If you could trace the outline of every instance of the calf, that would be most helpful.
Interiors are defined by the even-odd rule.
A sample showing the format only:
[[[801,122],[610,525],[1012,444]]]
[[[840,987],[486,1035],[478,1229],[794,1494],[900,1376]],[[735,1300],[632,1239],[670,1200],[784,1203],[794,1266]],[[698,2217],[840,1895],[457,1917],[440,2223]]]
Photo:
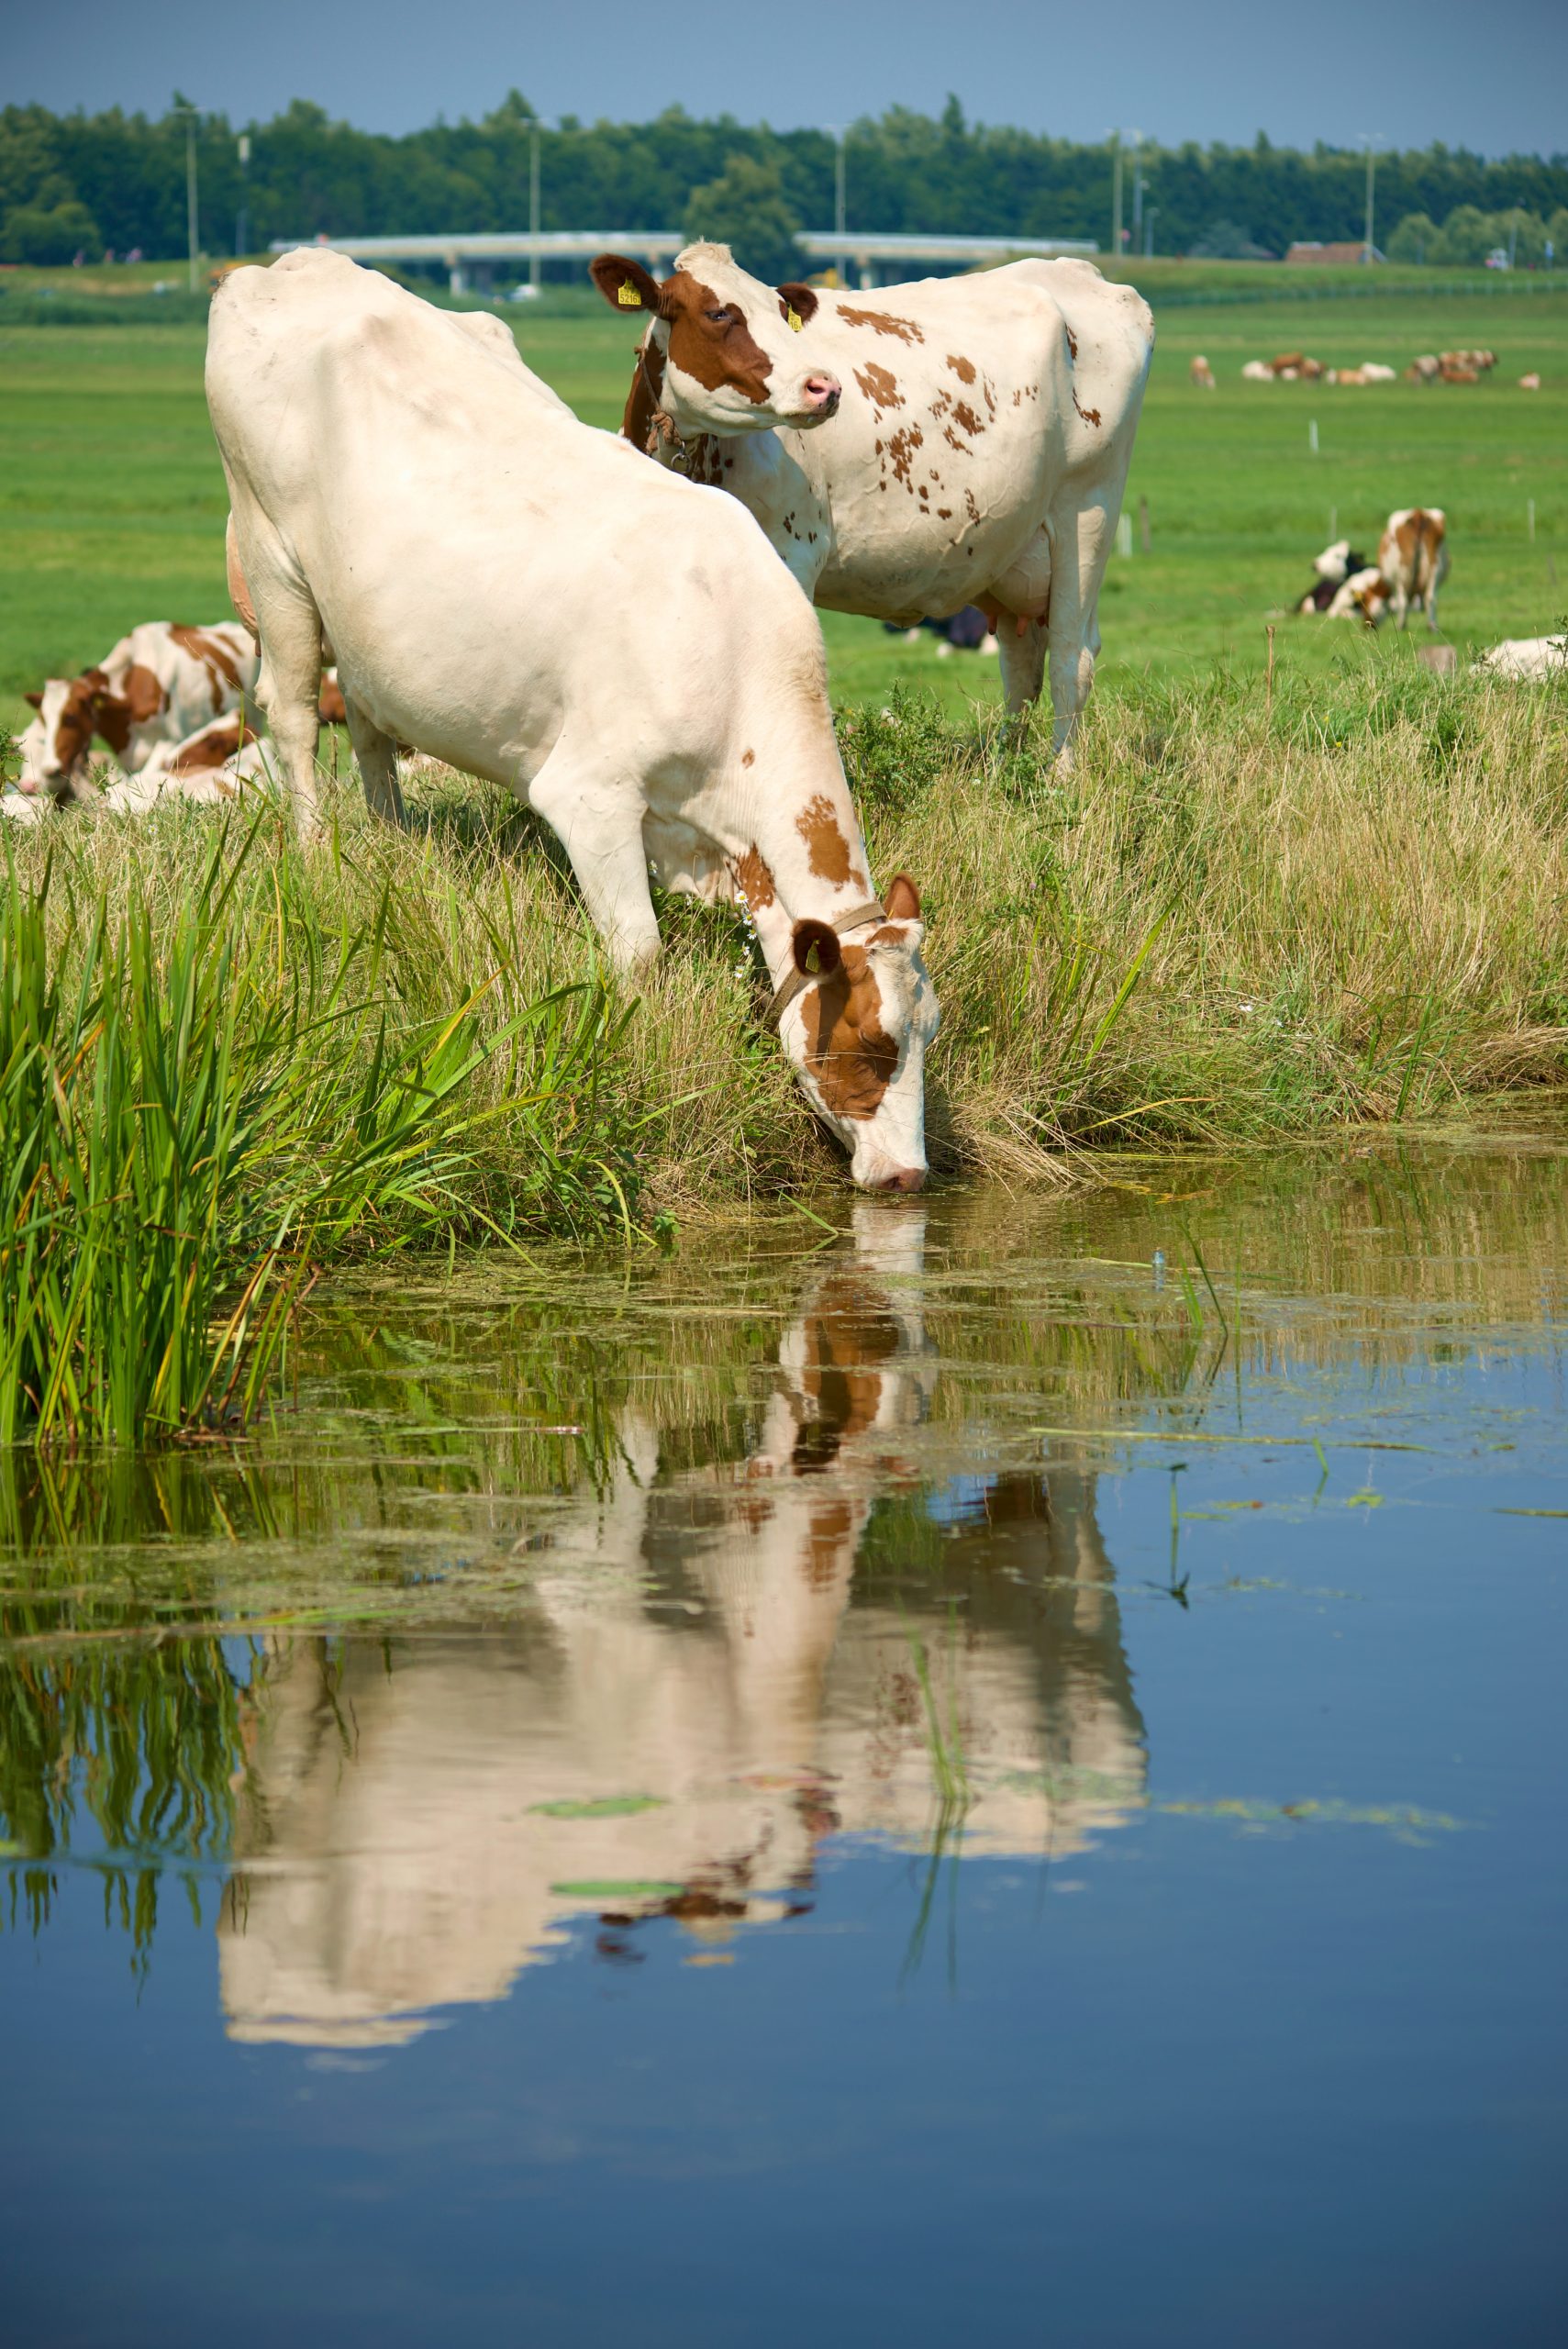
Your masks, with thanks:
[[[1376,566],[1365,566],[1350,573],[1333,594],[1323,613],[1328,618],[1360,618],[1370,629],[1375,629],[1385,617],[1392,594],[1390,584]]]
[[[70,680],[53,679],[26,697],[38,714],[21,739],[23,766],[18,786],[26,793],[43,791],[57,798],[83,794],[94,740],[101,737],[122,771],[137,773],[158,745],[179,743],[213,719],[239,710],[254,694],[260,663],[253,645],[244,630],[229,622],[196,627],[159,622],[141,624],[118,642],[104,661]]]
[[[336,253],[307,248],[228,276],[211,307],[206,379],[210,410],[231,495],[233,559],[264,651],[260,693],[303,831],[314,830],[317,695],[323,642],[331,646],[369,803],[401,821],[394,749],[398,740],[522,796],[558,833],[614,965],[639,972],[660,952],[649,870],[669,887],[743,905],[752,919],[774,991],[771,1016],[811,1107],[851,1152],[853,1179],[870,1189],[917,1190],[924,1180],[923,1060],[938,1015],[923,963],[919,896],[901,874],[879,901],[834,737],[819,627],[807,601],[740,507],[651,466],[622,442],[582,425],[508,353],[486,349],[456,320]]]
[[[1406,629],[1409,606],[1415,604],[1425,609],[1429,629],[1437,629],[1437,593],[1450,568],[1443,509],[1396,509],[1389,517],[1379,546],[1378,567],[1389,587],[1390,600],[1398,628]]]
[[[613,306],[647,317],[621,434],[663,464],[728,491],[748,507],[806,592],[821,607],[907,625],[975,604],[997,634],[1006,707],[1017,711],[1040,696],[1049,665],[1056,750],[1064,750],[1091,686],[1099,640],[1097,601],[1119,511],[1152,347],[1151,315],[1140,296],[1081,261],[1023,261],[978,275],[884,288],[873,298],[764,285],[738,269],[724,246],[688,246],[662,285],[636,262],[605,253],[592,264],[595,284]],[[771,355],[781,317],[797,354],[783,373]],[[773,426],[778,408],[808,402],[800,415]]]
[[[1315,584],[1295,607],[1299,615],[1325,615],[1329,612],[1338,593],[1348,578],[1365,571],[1365,555],[1352,551],[1348,540],[1341,539],[1324,550],[1314,561],[1313,567],[1317,576]]]

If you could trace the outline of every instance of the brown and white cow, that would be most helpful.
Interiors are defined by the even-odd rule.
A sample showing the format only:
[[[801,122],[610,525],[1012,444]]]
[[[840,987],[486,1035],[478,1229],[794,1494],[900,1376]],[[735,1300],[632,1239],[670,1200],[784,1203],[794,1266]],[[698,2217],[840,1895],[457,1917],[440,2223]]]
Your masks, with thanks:
[[[1200,354],[1193,356],[1189,367],[1189,378],[1194,386],[1212,390],[1216,389],[1216,381],[1211,365],[1206,356]]]
[[[1393,592],[1389,582],[1375,564],[1351,572],[1336,590],[1324,613],[1325,618],[1361,619],[1370,629],[1375,629],[1386,615]]]
[[[1405,629],[1411,604],[1424,608],[1429,629],[1437,629],[1437,593],[1450,568],[1444,510],[1418,508],[1395,510],[1389,517],[1379,546],[1378,568],[1388,584],[1390,606],[1398,627]]]
[[[662,285],[637,262],[606,253],[593,263],[594,280],[611,305],[648,317],[621,429],[623,437],[663,463],[739,497],[817,605],[906,626],[978,605],[997,634],[1006,704],[1016,711],[1040,696],[1048,661],[1057,749],[1064,748],[1090,689],[1098,645],[1097,602],[1122,499],[1152,347],[1152,317],[1141,297],[1081,261],[1022,261],[976,276],[922,281],[863,295],[766,285],[738,269],[724,246],[688,246]],[[769,428],[774,408],[797,405],[810,384],[842,386],[838,406]],[[779,382],[751,353],[776,342],[780,325],[799,359]],[[709,339],[695,341],[694,315]]]
[[[125,774],[139,772],[157,746],[179,744],[217,718],[228,717],[253,698],[260,665],[255,647],[244,629],[228,621],[198,627],[152,621],[139,625],[117,643],[105,659],[72,679],[50,679],[41,691],[25,696],[38,714],[21,738],[20,790],[62,797],[83,794],[95,740],[101,739]]]
[[[651,466],[615,438],[584,426],[507,351],[488,352],[451,317],[334,252],[310,248],[229,273],[211,307],[206,374],[208,403],[232,498],[232,552],[262,641],[261,699],[303,833],[314,832],[318,688],[323,643],[331,645],[368,801],[401,821],[395,748],[399,740],[512,790],[557,831],[613,963],[635,973],[661,949],[649,869],[668,887],[748,906],[774,988],[773,1020],[811,1106],[851,1152],[852,1177],[865,1188],[917,1190],[925,1177],[923,1061],[939,1016],[922,961],[918,893],[899,875],[879,901],[834,734],[819,627],[806,601],[741,508]]]

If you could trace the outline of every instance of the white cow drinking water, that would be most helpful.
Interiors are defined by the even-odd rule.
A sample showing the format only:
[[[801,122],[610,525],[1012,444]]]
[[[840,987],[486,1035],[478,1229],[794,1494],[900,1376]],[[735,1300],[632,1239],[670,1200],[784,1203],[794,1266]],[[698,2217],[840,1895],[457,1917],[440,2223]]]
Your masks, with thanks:
[[[924,1179],[923,1061],[938,1016],[920,955],[919,897],[904,875],[878,901],[834,736],[820,634],[810,607],[741,507],[651,467],[621,441],[581,425],[515,355],[341,256],[311,249],[228,275],[212,306],[206,379],[209,405],[232,495],[232,550],[263,646],[260,695],[303,829],[314,828],[317,690],[324,643],[331,647],[369,802],[400,821],[394,745],[400,741],[513,789],[551,825],[566,848],[588,908],[617,967],[636,971],[660,950],[649,865],[668,886],[748,904],[774,983],[778,1031],[810,1103],[851,1152],[853,1178],[866,1187],[916,1189]]]

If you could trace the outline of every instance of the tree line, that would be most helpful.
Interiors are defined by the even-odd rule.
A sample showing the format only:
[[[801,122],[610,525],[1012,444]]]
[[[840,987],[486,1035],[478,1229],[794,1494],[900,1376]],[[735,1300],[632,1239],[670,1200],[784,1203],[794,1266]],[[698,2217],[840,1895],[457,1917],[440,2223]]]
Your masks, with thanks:
[[[274,239],[526,228],[535,114],[515,90],[481,120],[435,124],[400,138],[361,130],[301,99],[269,121],[240,126],[212,113],[197,122],[202,248],[212,256],[264,250]],[[764,273],[787,273],[795,232],[833,227],[836,157],[830,132],[695,119],[674,107],[644,125],[581,122],[571,116],[538,131],[543,228],[676,228],[729,237],[743,260]],[[1093,239],[1109,251],[1113,196],[1111,148],[968,121],[955,97],[936,118],[898,107],[855,123],[845,135],[846,219],[850,228]],[[38,105],[0,109],[0,261],[47,264],[130,253],[172,258],[185,250],[185,103],[178,95],[161,119],[118,110],[57,115]],[[1140,175],[1144,239],[1155,253],[1283,251],[1293,239],[1355,240],[1365,220],[1362,154],[1321,144],[1307,151],[1273,146],[1262,134],[1251,147],[1187,144],[1124,156],[1123,221],[1130,226]],[[1542,260],[1550,238],[1561,257],[1568,225],[1568,155],[1494,159],[1440,146],[1378,157],[1376,241],[1397,258],[1472,262],[1513,238],[1519,265]],[[239,161],[239,129],[250,131],[250,163]]]

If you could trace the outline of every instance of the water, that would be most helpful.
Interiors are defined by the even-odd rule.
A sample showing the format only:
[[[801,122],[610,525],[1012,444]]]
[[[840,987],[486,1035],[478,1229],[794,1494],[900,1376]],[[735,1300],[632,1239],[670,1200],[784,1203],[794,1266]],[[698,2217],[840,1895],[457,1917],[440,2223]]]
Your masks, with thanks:
[[[400,1264],[320,1315],[296,1407],[264,1441],[151,1463],[10,1464],[0,1479],[0,1990],[7,2021],[0,2286],[6,2339],[66,2344],[273,2343],[306,2324],[335,2343],[1059,2341],[1068,2344],[1531,2343],[1562,2337],[1568,2080],[1562,2009],[1568,1159],[1523,1138],[1471,1149],[1166,1171],[1147,1191],[1067,1202],[980,1195],[844,1208],[841,1231],[778,1220],[631,1268],[483,1265],[449,1286]]]

